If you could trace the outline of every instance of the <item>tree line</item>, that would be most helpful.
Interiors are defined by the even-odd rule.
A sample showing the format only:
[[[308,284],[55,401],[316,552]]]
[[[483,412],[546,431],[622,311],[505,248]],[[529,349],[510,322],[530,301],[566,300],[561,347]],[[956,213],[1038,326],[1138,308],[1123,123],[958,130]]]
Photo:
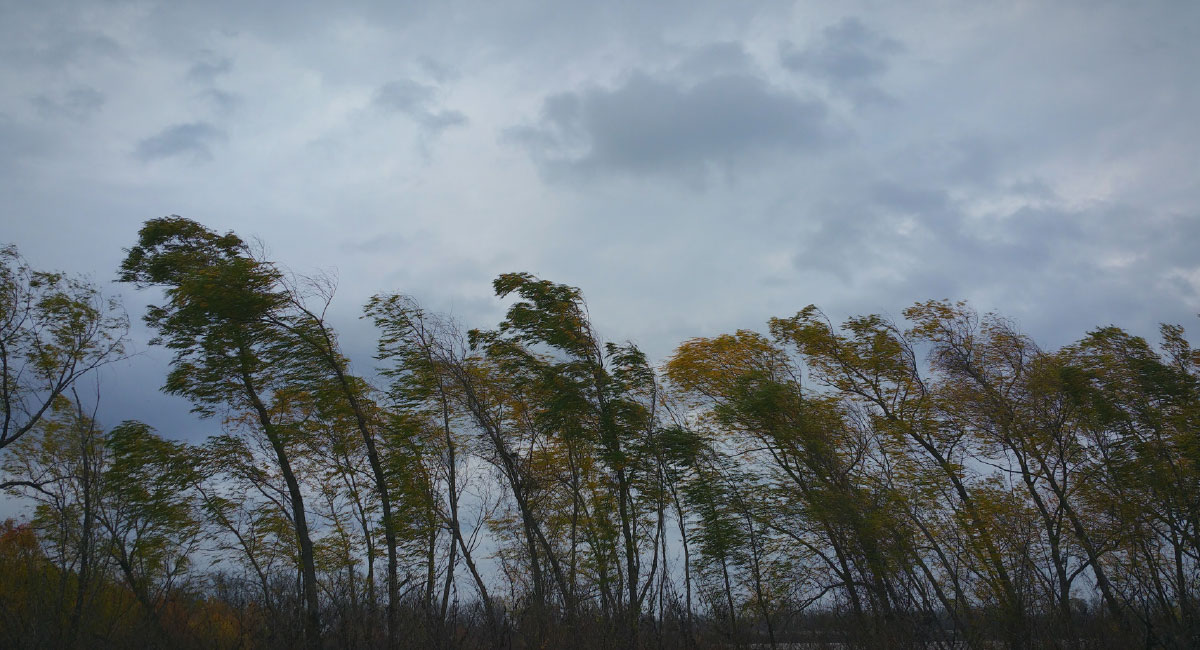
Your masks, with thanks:
[[[0,486],[35,505],[31,519],[0,526],[0,645],[5,647],[340,648],[709,648],[713,647],[1052,648],[1196,647],[1200,638],[1200,358],[1179,326],[1163,325],[1156,345],[1115,327],[1100,327],[1062,349],[1044,350],[1007,319],[947,300],[918,303],[903,312],[903,324],[875,314],[835,323],[812,305],[765,328],[685,341],[658,368],[632,343],[605,342],[597,333],[580,290],[522,273],[500,275],[493,289],[511,305],[495,328],[467,330],[402,294],[377,294],[362,309],[377,330],[377,374],[354,371],[327,316],[336,288],[328,278],[291,275],[238,237],[174,216],[146,221],[120,267],[119,281],[162,295],[143,317],[172,358],[162,390],[184,398],[219,431],[198,444],[179,442],[135,420],[104,428],[81,378],[125,355],[129,322],[120,305],[85,280],[31,269],[12,246],[0,250]]]

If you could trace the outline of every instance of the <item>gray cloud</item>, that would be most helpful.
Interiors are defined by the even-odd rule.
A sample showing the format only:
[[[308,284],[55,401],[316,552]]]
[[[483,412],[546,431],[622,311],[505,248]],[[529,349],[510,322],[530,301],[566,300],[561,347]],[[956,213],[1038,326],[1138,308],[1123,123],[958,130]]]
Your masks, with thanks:
[[[834,88],[847,93],[860,102],[886,101],[890,98],[875,85],[875,80],[888,70],[891,58],[905,50],[900,42],[870,29],[860,19],[848,17],[824,29],[817,40],[802,49],[787,41],[780,44],[780,62],[783,67],[794,72],[805,73],[829,82]]]
[[[211,145],[226,138],[224,131],[207,122],[193,122],[172,125],[155,135],[142,140],[138,143],[135,153],[138,158],[145,161],[176,157],[185,157],[197,162],[212,159]]]
[[[818,150],[834,138],[826,107],[816,100],[803,98],[751,74],[721,72],[692,85],[637,72],[615,88],[594,88],[549,96],[544,101],[539,123],[510,129],[508,136],[526,147],[547,172],[565,171],[585,176],[597,174],[639,175],[647,173],[696,179],[714,168],[732,173],[738,165],[753,167],[757,156],[773,153],[803,153]],[[730,62],[729,50],[708,53],[721,64]]]
[[[1191,243],[1200,239],[1200,212],[1152,217],[1120,204],[1073,207],[1048,194],[1041,182],[1022,182],[1032,200],[1019,201],[1013,208],[985,216],[973,215],[968,201],[934,185],[877,183],[846,192],[847,200],[827,206],[810,231],[799,238],[793,265],[802,274],[833,274],[838,283],[852,289],[854,298],[836,301],[865,305],[872,311],[903,307],[905,302],[931,298],[970,298],[987,310],[1000,305],[1048,345],[1061,345],[1082,335],[1087,329],[1120,320],[1129,328],[1129,318],[1143,309],[1134,328],[1150,329],[1157,320],[1174,318],[1158,304],[1167,296],[1182,303],[1200,303],[1200,262]]]
[[[236,94],[219,90],[214,88],[210,88],[201,92],[198,97],[209,104],[219,114],[227,114],[232,112],[240,104],[241,100],[240,96]]]
[[[467,124],[467,117],[459,111],[438,108],[436,87],[407,79],[402,79],[387,83],[376,90],[373,99],[373,105],[381,110],[403,114],[414,120],[428,131],[436,133],[451,127]]]
[[[417,61],[422,71],[429,75],[436,83],[443,84],[458,79],[460,75],[458,71],[452,67],[426,56],[420,56]]]
[[[229,73],[233,68],[233,60],[227,57],[215,57],[210,55],[206,58],[193,64],[188,70],[186,76],[189,81],[204,84],[212,84],[217,77]]]
[[[361,240],[343,242],[340,246],[341,251],[351,254],[365,254],[369,255],[386,254],[396,254],[410,247],[409,238],[398,233],[385,233]]]
[[[824,29],[818,42],[807,48],[796,50],[789,42],[781,45],[781,63],[790,70],[811,72],[827,78],[843,80],[868,78],[879,75],[887,69],[889,56],[903,51],[901,44],[894,39],[882,35],[868,28],[858,18],[846,18],[837,23]]]
[[[30,160],[44,156],[48,148],[47,136],[16,122],[4,114],[0,112],[0,181],[16,177],[15,172],[25,166]]]
[[[0,0],[0,224],[36,265],[110,276],[143,219],[174,212],[266,241],[298,273],[336,265],[342,284],[330,321],[364,341],[353,355],[368,368],[372,333],[358,319],[360,306],[373,291],[400,289],[467,316],[467,327],[493,326],[504,310],[487,283],[499,271],[524,270],[584,288],[601,329],[612,338],[633,338],[659,359],[683,338],[754,326],[814,302],[834,316],[900,309],[920,298],[963,298],[1014,317],[1042,341],[1062,344],[1105,322],[1153,337],[1157,320],[1183,321],[1195,334],[1200,285],[1194,241],[1200,241],[1200,190],[1192,171],[1200,167],[1200,89],[1191,63],[1200,57],[1200,3],[1032,3],[1015,12],[1008,3],[736,3],[701,0],[630,3],[457,3],[301,2],[284,11],[247,2],[163,3]],[[114,389],[134,395],[106,420],[140,416],[141,393],[162,383],[137,379]],[[98,110],[69,91],[86,86],[105,97]],[[388,129],[417,132],[417,147],[397,146]],[[430,157],[424,145],[462,124]],[[211,159],[220,165],[147,164]]]
[[[701,48],[690,54],[674,69],[674,73],[689,79],[703,80],[719,74],[736,74],[753,73],[754,63],[741,43],[725,41],[711,44]]]
[[[81,121],[89,117],[103,106],[106,98],[102,92],[87,86],[80,86],[59,94],[38,94],[30,100],[40,115],[49,118],[56,118],[63,117],[77,121]]]
[[[16,43],[5,49],[8,56],[20,61],[55,68],[67,65],[103,59],[120,57],[123,53],[121,45],[113,38],[101,32],[88,29],[52,29],[44,30],[45,38],[31,43]]]

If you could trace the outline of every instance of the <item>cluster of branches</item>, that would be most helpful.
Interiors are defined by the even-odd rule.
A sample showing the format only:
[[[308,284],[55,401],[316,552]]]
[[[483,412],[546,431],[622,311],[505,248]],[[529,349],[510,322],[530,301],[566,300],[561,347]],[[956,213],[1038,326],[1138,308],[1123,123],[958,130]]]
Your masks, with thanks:
[[[140,422],[126,422],[105,433],[71,390],[81,373],[121,356],[126,323],[118,308],[82,282],[31,271],[6,248],[0,358],[4,363],[3,487],[37,502],[32,521],[0,530],[0,644],[13,647],[533,647],[691,648],[742,645],[781,647],[1190,647],[1200,641],[1200,361],[1177,326],[1163,326],[1160,347],[1115,328],[1099,329],[1060,351],[1044,351],[1001,317],[977,314],[963,303],[927,302],[906,310],[907,328],[875,315],[834,325],[815,307],[770,322],[767,335],[748,331],[684,342],[659,370],[632,344],[605,343],[595,332],[580,290],[522,274],[503,274],[493,284],[498,297],[516,296],[498,327],[467,332],[404,295],[376,295],[363,309],[378,331],[379,382],[354,373],[326,316],[334,283],[286,274],[232,233],[219,234],[184,218],[147,221],[121,267],[121,281],[164,291],[144,319],[174,356],[164,388],[220,422],[222,432],[197,445],[168,441]]]

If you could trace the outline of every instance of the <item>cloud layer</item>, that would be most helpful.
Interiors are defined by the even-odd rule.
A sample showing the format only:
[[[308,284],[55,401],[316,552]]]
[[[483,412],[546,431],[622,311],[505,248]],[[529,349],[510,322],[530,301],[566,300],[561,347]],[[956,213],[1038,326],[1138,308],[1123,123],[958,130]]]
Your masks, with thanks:
[[[1078,2],[881,6],[877,3],[481,3],[299,3],[284,13],[231,3],[5,3],[0,27],[0,181],[4,234],[38,266],[87,273],[106,284],[142,220],[173,213],[264,240],[274,257],[301,272],[336,268],[341,288],[333,313],[358,368],[371,369],[372,331],[357,318],[360,304],[377,290],[405,291],[478,327],[496,322],[504,309],[489,293],[497,273],[521,269],[583,287],[604,335],[638,340],[658,360],[685,338],[752,326],[815,302],[835,317],[879,311],[895,315],[916,300],[959,297],[1007,314],[1049,346],[1070,342],[1090,327],[1112,323],[1152,337],[1157,321],[1181,322],[1197,331],[1200,308],[1200,193],[1200,85],[1192,68],[1200,56],[1200,5]],[[147,381],[111,387],[114,422],[145,404],[159,429],[187,437],[208,430]],[[140,377],[161,376],[166,356],[150,349],[130,372]],[[134,317],[153,296],[111,286],[124,295]]]

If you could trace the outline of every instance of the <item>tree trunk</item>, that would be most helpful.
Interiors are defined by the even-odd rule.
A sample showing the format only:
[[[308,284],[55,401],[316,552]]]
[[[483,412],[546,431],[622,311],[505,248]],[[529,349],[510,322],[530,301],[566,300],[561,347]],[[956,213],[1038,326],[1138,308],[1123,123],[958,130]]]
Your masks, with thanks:
[[[243,385],[276,457],[287,486],[292,508],[292,517],[299,545],[303,594],[305,605],[305,643],[308,648],[317,650],[322,647],[318,592],[313,547],[308,528],[302,494],[297,480],[292,470],[289,457],[269,412],[261,399],[246,367],[245,358],[248,352],[242,349],[243,361],[241,375]]]

